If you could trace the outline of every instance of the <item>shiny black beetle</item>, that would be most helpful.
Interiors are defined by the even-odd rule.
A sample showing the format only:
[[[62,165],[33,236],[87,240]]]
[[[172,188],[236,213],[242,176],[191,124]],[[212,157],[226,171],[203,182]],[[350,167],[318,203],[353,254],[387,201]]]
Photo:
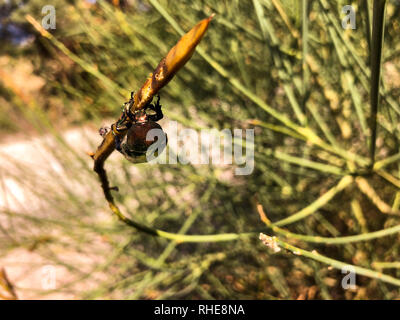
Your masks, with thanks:
[[[131,99],[124,104],[124,110],[122,116],[116,124],[114,129],[118,132],[119,131],[128,129],[128,132],[123,140],[119,139],[117,135],[115,135],[116,149],[120,152],[130,161],[135,163],[147,161],[146,154],[151,145],[157,142],[159,137],[161,138],[160,145],[157,151],[159,152],[154,154],[155,158],[163,151],[167,143],[167,136],[160,125],[156,122],[163,118],[162,107],[160,103],[160,96],[157,94],[157,100],[153,105],[151,101],[142,109],[132,113],[130,110],[134,102],[134,93],[131,91]],[[153,140],[147,140],[149,131],[153,129],[157,129],[160,130]]]

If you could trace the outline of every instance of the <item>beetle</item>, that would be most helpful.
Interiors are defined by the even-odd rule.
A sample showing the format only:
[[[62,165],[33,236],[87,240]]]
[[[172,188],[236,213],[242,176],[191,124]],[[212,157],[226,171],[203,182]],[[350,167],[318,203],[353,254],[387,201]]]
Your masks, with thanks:
[[[126,136],[122,140],[115,134],[115,144],[116,150],[123,154],[128,160],[134,163],[146,162],[146,154],[151,145],[155,144],[158,140],[158,137],[161,137],[162,141],[157,153],[153,153],[156,156],[163,151],[167,144],[167,136],[160,125],[156,122],[163,118],[162,107],[160,103],[160,96],[157,94],[157,101],[153,104],[150,102],[142,109],[133,112],[129,111],[134,102],[134,92],[131,92],[131,98],[128,102],[124,103],[124,109],[121,117],[115,126],[115,131],[128,130]],[[161,130],[161,135],[156,136],[153,140],[147,140],[147,136],[149,131],[154,129]]]

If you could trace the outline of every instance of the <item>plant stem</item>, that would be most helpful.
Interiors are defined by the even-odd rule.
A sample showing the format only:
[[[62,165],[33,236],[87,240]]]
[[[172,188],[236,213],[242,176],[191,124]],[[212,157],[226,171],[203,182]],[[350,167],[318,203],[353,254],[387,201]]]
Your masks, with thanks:
[[[294,246],[275,237],[274,240],[279,246],[291,252],[296,255],[306,257],[320,262],[331,266],[337,269],[342,270],[351,268],[357,275],[361,275],[379,280],[396,286],[400,286],[400,279],[395,278],[373,270],[353,265],[343,262],[336,260],[330,258],[320,254],[315,250],[311,251],[311,252]]]
[[[385,10],[386,6],[386,0],[374,0],[373,9],[373,23],[371,49],[371,60],[370,64],[371,70],[371,95],[370,93],[371,122],[370,126],[371,132],[370,158],[371,164],[371,168],[374,164],[375,160],[377,129],[377,117],[379,105],[379,91],[381,75],[381,67],[382,49],[384,41]]]

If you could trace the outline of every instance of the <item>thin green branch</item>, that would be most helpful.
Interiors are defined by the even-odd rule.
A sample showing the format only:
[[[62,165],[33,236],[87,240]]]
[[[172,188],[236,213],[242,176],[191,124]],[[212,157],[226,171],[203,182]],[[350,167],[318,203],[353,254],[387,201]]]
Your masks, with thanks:
[[[302,91],[303,99],[302,103],[303,111],[304,113],[306,109],[306,101],[308,92],[309,82],[309,72],[307,64],[308,44],[308,33],[309,35],[308,28],[308,0],[302,0]]]
[[[376,261],[371,264],[372,267],[378,269],[399,269],[400,267],[400,262],[380,262]]]
[[[363,166],[369,164],[368,160],[363,157],[346,150],[330,145],[325,142],[312,130],[308,127],[302,127],[293,122],[285,115],[280,113],[270,106],[259,97],[241,83],[238,79],[234,77],[224,68],[200,47],[197,48],[197,53],[215,69],[219,74],[230,82],[232,86],[243,94],[254,103],[265,111],[277,120],[283,123],[284,125],[302,135],[306,138],[308,142],[317,146],[325,150],[338,155],[347,160],[354,161]],[[183,34],[183,31],[169,13],[159,4],[157,0],[150,0],[150,2],[171,25],[179,34]]]
[[[260,238],[269,248],[272,241],[276,244],[274,245],[275,253],[281,247],[289,251],[298,256],[303,256],[320,262],[328,265],[334,268],[341,270],[345,269],[346,271],[350,266],[357,275],[361,275],[391,284],[396,286],[400,286],[400,279],[395,278],[373,270],[357,266],[347,263],[336,260],[330,258],[320,254],[315,250],[311,251],[311,252],[294,246],[275,237],[270,237],[264,234],[260,234]]]
[[[300,157],[293,156],[277,150],[265,149],[265,154],[280,160],[300,166],[316,170],[325,173],[330,173],[336,175],[342,176],[348,174],[348,172],[346,172],[342,169],[336,166],[328,164],[318,162],[310,160]]]
[[[284,229],[280,228],[274,224],[270,222],[265,213],[261,205],[257,204],[257,209],[261,219],[266,225],[270,229],[274,232],[283,236],[286,238],[291,239],[299,240],[312,243],[329,244],[346,244],[356,242],[366,241],[379,238],[396,234],[400,232],[400,225],[385,229],[373,232],[350,236],[336,237],[333,238],[329,237],[313,236],[305,235],[294,233]]]
[[[377,117],[379,105],[379,92],[381,76],[381,67],[382,51],[384,40],[385,11],[386,9],[386,0],[374,0],[373,11],[373,23],[371,49],[371,91],[370,95],[371,111],[371,122],[370,126],[371,132],[371,143],[370,148],[371,166],[373,166],[375,159],[377,128]]]
[[[397,153],[397,154],[390,156],[382,160],[376,162],[374,165],[373,169],[376,171],[381,169],[391,164],[400,160],[400,153]]]
[[[296,222],[305,218],[312,214],[325,205],[329,202],[332,198],[343,190],[353,182],[353,178],[350,176],[345,176],[340,180],[338,184],[333,187],[315,201],[308,206],[304,208],[298,212],[284,219],[278,221],[272,224],[278,226],[282,226],[290,224]]]
[[[176,241],[180,243],[187,242],[212,242],[231,241],[250,237],[255,235],[253,233],[232,233],[209,235],[191,235],[172,233],[149,227],[145,225],[135,221],[127,217],[123,214],[115,203],[114,199],[111,193],[111,189],[109,183],[106,171],[102,166],[97,166],[95,170],[99,177],[104,194],[105,197],[109,204],[109,206],[113,213],[123,222],[127,225],[147,234],[154,236]]]

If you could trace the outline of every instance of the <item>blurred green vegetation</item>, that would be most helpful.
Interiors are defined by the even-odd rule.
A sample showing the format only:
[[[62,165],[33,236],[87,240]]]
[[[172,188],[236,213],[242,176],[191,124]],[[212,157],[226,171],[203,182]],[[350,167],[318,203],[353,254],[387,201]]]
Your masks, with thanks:
[[[312,236],[335,238],[371,232],[397,226],[399,222],[399,120],[400,44],[398,40],[400,5],[395,1],[388,1],[382,68],[381,105],[378,113],[377,164],[375,172],[364,175],[368,164],[371,122],[368,20],[372,21],[372,0],[356,3],[357,29],[343,30],[341,25],[343,1],[257,0],[211,0],[181,1],[161,0],[113,2],[53,1],[57,14],[57,29],[49,30],[55,39],[43,38],[26,19],[27,13],[40,22],[42,18],[41,9],[48,2],[35,0],[17,8],[2,23],[15,23],[35,37],[24,45],[2,47],[3,68],[0,84],[0,115],[1,133],[49,133],[57,138],[58,146],[49,147],[66,176],[60,176],[48,168],[54,180],[41,178],[42,173],[14,162],[12,174],[26,189],[32,191],[40,205],[38,210],[27,207],[19,212],[5,209],[0,212],[9,221],[0,230],[1,255],[19,247],[33,247],[50,263],[67,268],[75,277],[59,291],[73,292],[76,298],[178,299],[400,299],[399,287],[376,279],[382,271],[393,278],[400,278],[399,267],[383,268],[384,263],[399,262],[399,235],[379,236],[371,240],[333,244],[309,242]],[[166,117],[193,128],[255,128],[255,171],[249,176],[225,178],[223,169],[211,166],[181,165],[133,165],[119,156],[107,167],[112,185],[120,186],[115,197],[127,215],[147,225],[170,232],[193,234],[209,234],[254,232],[254,236],[230,242],[204,243],[178,243],[150,236],[129,228],[116,219],[99,219],[99,212],[111,216],[85,150],[77,150],[63,141],[62,132],[73,125],[101,127],[106,119],[116,119],[131,90],[137,90],[149,74],[182,34],[211,13],[216,15],[197,51],[189,62],[160,93]],[[311,212],[294,223],[279,225],[292,233],[311,236],[302,240],[275,230],[277,237],[309,252],[315,251],[334,260],[376,271],[372,277],[357,276],[357,290],[342,290],[342,271],[285,249],[275,254],[258,240],[258,233],[275,234],[261,220],[255,206],[257,200],[272,222],[284,219],[308,206]],[[100,256],[103,262],[88,268],[65,257],[64,251]],[[348,174],[355,178],[321,206],[314,203]],[[76,289],[74,285],[98,274],[103,275],[93,289]],[[18,82],[18,76],[33,81]],[[3,153],[1,162],[10,162]],[[23,63],[30,67],[17,69]]]

